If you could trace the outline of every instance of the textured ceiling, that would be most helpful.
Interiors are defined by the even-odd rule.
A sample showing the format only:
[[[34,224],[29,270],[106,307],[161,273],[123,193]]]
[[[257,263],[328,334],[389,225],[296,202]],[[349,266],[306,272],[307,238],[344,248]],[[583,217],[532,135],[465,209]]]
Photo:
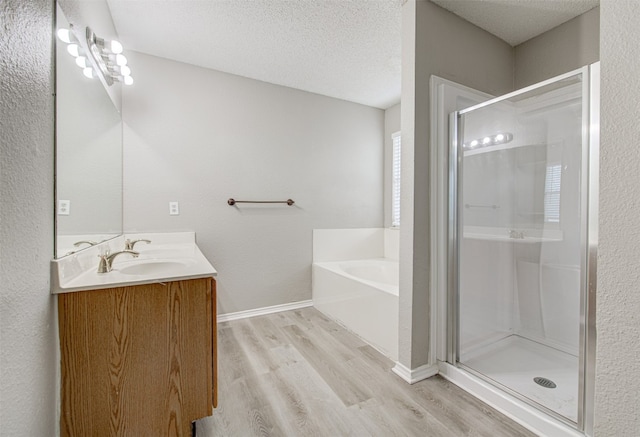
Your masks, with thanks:
[[[399,101],[401,64],[401,0],[174,0],[170,1],[150,0],[108,0],[118,34],[126,48],[217,70],[381,108],[386,108]]]
[[[400,101],[401,81],[401,7],[405,0],[107,0],[119,35],[126,48],[161,57],[380,108],[386,108]],[[431,0],[443,7],[514,45],[546,31],[598,5],[599,0]]]
[[[502,39],[511,45],[515,46],[551,29],[599,5],[599,0],[430,0],[433,2],[474,24],[486,30]]]

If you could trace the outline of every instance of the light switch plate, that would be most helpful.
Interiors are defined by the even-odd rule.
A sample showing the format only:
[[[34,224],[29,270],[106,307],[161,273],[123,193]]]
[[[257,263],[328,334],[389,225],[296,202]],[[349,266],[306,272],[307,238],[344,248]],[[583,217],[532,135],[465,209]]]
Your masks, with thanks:
[[[173,202],[169,202],[169,214],[172,215],[179,215],[179,202],[175,201],[171,201]]]
[[[58,200],[58,209],[57,214],[60,215],[70,215],[70,200]]]

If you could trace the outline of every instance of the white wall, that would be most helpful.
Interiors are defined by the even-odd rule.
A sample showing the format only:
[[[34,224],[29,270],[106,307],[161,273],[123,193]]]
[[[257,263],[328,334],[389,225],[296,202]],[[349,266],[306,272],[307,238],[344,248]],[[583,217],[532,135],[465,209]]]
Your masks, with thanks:
[[[53,118],[54,111],[52,58],[53,2],[48,0],[7,0],[0,4],[3,30],[0,36],[0,63],[2,73],[0,131],[1,139],[1,178],[0,193],[3,204],[0,210],[0,272],[0,436],[49,436],[57,434],[57,334],[54,300],[49,291],[49,262],[53,255]]]
[[[408,368],[414,369],[429,362],[429,319],[430,247],[431,243],[430,228],[430,103],[429,82],[432,74],[495,95],[501,95],[513,89],[513,49],[503,41],[427,0],[408,0],[403,6],[403,55],[401,117],[403,150],[402,157],[402,200],[400,236],[400,293],[399,362]]]
[[[383,221],[383,150],[384,114],[382,110],[141,54],[134,53],[128,58],[137,80],[134,85],[125,89],[123,111],[125,126],[125,231],[195,230],[199,247],[219,272],[219,313],[227,313],[311,299],[311,256],[312,228],[382,227]],[[230,207],[226,202],[231,197],[241,200],[295,200],[295,206],[241,205]],[[180,201],[180,216],[168,216],[168,201]]]
[[[519,89],[598,61],[599,59],[600,11],[597,7],[577,17],[515,47],[515,62],[514,67],[515,89]]]
[[[595,428],[597,437],[638,435],[640,424],[638,396],[640,392],[640,342],[640,294],[639,290],[640,278],[640,229],[637,224],[640,213],[640,150],[637,146],[640,135],[640,125],[638,121],[638,102],[640,98],[640,17],[637,0],[601,0],[601,119],[600,210],[597,305],[596,421]]]

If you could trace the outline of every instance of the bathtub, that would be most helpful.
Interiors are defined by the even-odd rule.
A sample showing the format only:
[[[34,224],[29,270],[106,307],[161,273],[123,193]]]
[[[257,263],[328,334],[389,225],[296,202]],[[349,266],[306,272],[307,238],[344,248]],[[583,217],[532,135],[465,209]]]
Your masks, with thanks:
[[[392,360],[397,361],[398,345],[398,261],[384,258],[358,260],[314,262],[312,266],[312,296],[314,307],[352,331]]]

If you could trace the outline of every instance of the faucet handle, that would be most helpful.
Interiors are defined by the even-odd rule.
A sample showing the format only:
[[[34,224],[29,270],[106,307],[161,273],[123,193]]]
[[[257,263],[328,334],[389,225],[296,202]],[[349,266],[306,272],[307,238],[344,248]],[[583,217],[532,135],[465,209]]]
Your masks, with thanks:
[[[110,271],[110,263],[108,259],[110,254],[109,250],[106,250],[104,253],[96,255],[99,259],[99,263],[97,272],[100,273],[106,273]]]
[[[125,240],[125,250],[133,250],[136,243],[143,242],[147,243],[145,244],[150,244],[151,242],[151,240],[146,239],[142,239],[132,240],[129,239]]]

